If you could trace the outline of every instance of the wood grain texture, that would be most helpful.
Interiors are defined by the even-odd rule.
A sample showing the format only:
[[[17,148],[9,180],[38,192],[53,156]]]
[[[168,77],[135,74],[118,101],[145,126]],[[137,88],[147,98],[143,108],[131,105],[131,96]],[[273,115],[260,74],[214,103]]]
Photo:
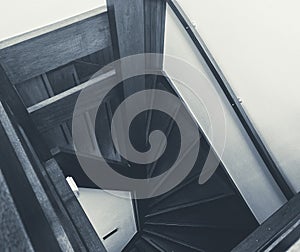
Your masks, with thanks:
[[[6,112],[0,103],[0,137],[1,141],[0,150],[0,156],[1,170],[11,194],[18,212],[34,249],[37,251],[62,251],[54,234],[51,226],[38,200],[34,190],[27,177],[28,173],[26,171],[31,168],[29,163],[24,154],[23,150],[12,126],[10,120],[8,120]],[[43,246],[47,243],[47,247]]]
[[[51,227],[52,231],[58,242],[60,247],[64,251],[73,251],[72,246],[69,241],[64,229],[61,224],[47,195],[43,186],[36,173],[33,164],[42,164],[39,162],[34,162],[35,160],[30,160],[30,157],[28,156],[28,152],[26,152],[25,145],[22,141],[21,137],[19,137],[10,119],[3,109],[3,107],[0,107],[1,113],[1,121],[4,128],[18,159],[20,162],[27,179],[31,186],[41,208],[45,216]]]
[[[114,10],[114,14],[113,18],[115,19],[116,27],[116,31],[118,39],[118,45],[120,53],[120,57],[124,57],[140,53],[144,53],[145,44],[144,37],[144,1],[140,0],[133,1],[123,0],[109,0],[107,4],[113,6]]]
[[[51,32],[3,49],[0,52],[0,62],[5,70],[10,80],[14,84],[27,80],[66,64],[72,61],[98,51],[111,45],[108,17],[106,12],[101,14]]]
[[[55,185],[56,185],[57,191],[72,221],[85,244],[88,251],[102,252],[106,252],[106,250],[100,239],[96,233],[89,220],[73,192],[70,188],[65,180],[64,176],[55,160],[51,158],[46,164],[46,168],[47,172]]]
[[[45,86],[45,84],[42,78],[42,76],[38,76],[23,82],[16,85],[16,88],[26,107],[32,106],[33,105],[49,97],[49,95]]]
[[[100,87],[98,95],[94,95],[89,99],[87,99],[86,110],[85,112],[94,107],[94,104],[98,101],[105,90],[109,90],[111,88],[111,84],[109,80],[113,76],[115,72],[113,71],[107,72],[107,73],[87,82],[77,86],[55,96],[41,102],[27,109],[32,119],[40,132],[44,132],[72,118],[75,106],[79,93],[85,88],[95,84],[100,85]]]
[[[71,244],[74,251],[86,251],[86,248],[75,227],[72,222],[58,193],[57,194],[57,189],[55,185],[48,175],[44,166],[38,159],[36,155],[35,151],[29,141],[22,129],[20,132],[22,137],[22,143],[27,152],[30,153],[30,157],[35,167],[38,178],[44,189],[50,202],[53,207],[53,211],[59,218],[61,224],[66,234],[66,235],[62,241],[66,240],[66,236],[69,241],[65,242]],[[58,239],[62,240],[63,236]],[[71,251],[73,249],[68,249]]]
[[[41,75],[26,81],[17,84],[15,87],[19,94],[26,107],[29,107],[46,99],[54,95],[53,91],[46,74]],[[66,139],[65,134],[62,128],[58,125],[57,127],[53,128],[43,135],[49,149],[53,148],[60,145],[61,146],[68,144],[68,139]]]
[[[58,94],[63,92],[79,84],[79,81],[77,73],[74,64],[71,63],[54,70],[51,71],[46,74],[48,80],[52,90],[53,90],[53,95]]]
[[[100,239],[94,234],[94,230],[88,220],[71,189],[68,186],[58,166],[50,166],[55,168],[55,172],[48,174],[35,154],[26,137],[14,128],[16,125],[11,122],[0,102],[0,136],[3,143],[0,147],[0,176],[3,172],[4,177],[8,183],[8,187],[12,195],[13,200],[16,205],[16,210],[20,216],[28,237],[24,237],[24,241],[20,240],[15,240],[12,245],[4,243],[4,249],[0,251],[8,251],[9,246],[23,246],[22,242],[31,240],[33,249],[28,248],[29,251],[105,251]],[[0,225],[6,225],[10,218],[1,212],[2,208],[0,210],[0,216],[6,218],[0,220]],[[1,241],[5,239],[11,239],[7,233],[14,231],[14,227],[11,227],[4,233],[7,237],[2,238],[0,233]],[[22,250],[11,250],[13,251],[28,251]],[[17,238],[12,234],[12,238]]]
[[[137,0],[133,1],[129,0],[108,0],[107,2],[113,49],[115,60],[133,55],[148,53],[161,53],[162,51],[164,38],[165,12],[165,2],[160,0]],[[145,89],[149,87],[153,87],[156,79],[146,80],[145,76],[140,75],[130,79],[123,81],[123,99],[124,99],[137,92]],[[128,64],[122,64],[121,69],[122,74],[126,75],[126,72],[134,71],[139,72],[141,68],[162,69],[162,58],[158,58],[155,62],[149,62],[149,59],[145,58],[138,61],[133,61]],[[148,136],[146,134],[146,138],[139,136],[133,136],[131,139],[137,149],[143,149],[147,144],[146,140]],[[146,129],[151,114],[148,115],[143,115],[139,122],[139,129]],[[144,100],[140,95],[140,102],[142,108]],[[126,111],[130,111],[130,108],[125,108],[124,118],[126,118]],[[122,140],[118,142],[121,144],[126,141]],[[126,145],[121,148],[126,149]]]
[[[80,14],[54,23],[28,32],[9,38],[0,42],[0,50],[22,42],[45,34],[53,31],[81,21],[100,14],[106,12],[107,10],[106,6],[102,6],[86,12]]]
[[[24,104],[16,89],[12,84],[8,78],[0,63],[0,96],[1,102],[7,104],[11,111],[12,111],[18,122],[23,128],[35,149],[40,160],[45,161],[51,158],[51,153],[46,147],[44,143],[43,138],[39,133],[36,128],[31,119],[25,105]]]
[[[154,53],[163,54],[164,50],[165,23],[166,15],[166,1],[162,0],[146,0],[144,4],[145,4],[144,18],[145,20],[145,53]],[[149,67],[156,68],[162,70],[163,59],[162,57],[156,58],[156,62],[146,62],[148,68]]]
[[[108,0],[107,2],[111,33],[113,40],[113,50],[115,59],[122,58],[137,54],[141,54],[145,52],[145,34],[144,11],[144,0],[137,0],[133,1],[127,0]],[[134,93],[145,87],[145,80],[144,76],[137,76],[137,77],[123,82],[123,94],[118,94],[120,99],[128,97]],[[131,64],[122,64],[120,72],[125,73],[131,70],[140,69],[141,65],[146,64],[143,62],[131,62]],[[140,137],[131,140],[136,144],[137,149],[138,148],[145,145],[145,140]],[[144,115],[140,127],[141,129],[145,128],[146,118]],[[124,145],[125,141],[121,139],[118,143]],[[126,118],[126,111],[129,110],[125,108],[124,118]],[[123,146],[124,150],[127,147]]]
[[[164,43],[165,22],[166,10],[166,2],[163,0],[138,0],[134,1],[124,0],[108,0],[108,12],[111,31],[111,35],[114,41],[113,42],[114,51],[117,51],[120,58],[141,53],[163,53]],[[116,54],[114,58],[118,58]]]
[[[108,0],[109,17],[111,28],[111,35],[114,40],[113,43],[113,48],[116,59],[125,57],[137,54],[145,53],[145,34],[144,11],[144,0],[129,1],[131,0]],[[140,69],[140,62],[133,62],[129,65],[122,64],[122,72],[130,71],[126,69]],[[138,77],[140,78],[135,78],[136,85],[145,85],[145,81],[143,77]],[[124,92],[125,96],[131,95],[135,90],[134,88],[124,88]],[[134,87],[135,85],[130,85]]]
[[[25,251],[32,252],[34,251],[16,208],[13,202],[12,196],[11,196],[8,188],[0,168],[0,231],[0,251]]]
[[[43,211],[48,223],[51,223],[51,229],[58,242],[59,245],[62,251],[73,251],[72,246],[69,241],[64,229],[63,228],[45,191],[34,169],[33,164],[34,166],[33,160],[30,159],[22,143],[21,138],[17,134],[16,130],[14,129],[13,125],[10,121],[10,119],[1,106],[1,121],[10,142],[13,148],[17,158],[20,162],[27,179],[37,199],[42,211]]]

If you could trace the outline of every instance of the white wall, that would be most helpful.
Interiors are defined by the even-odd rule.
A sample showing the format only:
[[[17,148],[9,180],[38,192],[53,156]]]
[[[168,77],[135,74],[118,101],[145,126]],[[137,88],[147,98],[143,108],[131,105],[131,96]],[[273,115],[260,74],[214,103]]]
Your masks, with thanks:
[[[187,62],[203,74],[206,78],[193,79],[189,78],[189,82],[182,85],[176,80],[185,81],[181,77],[183,74],[181,69],[177,69],[171,61],[166,57],[164,63],[164,69],[172,80],[181,96],[192,112],[195,118],[221,158],[223,164],[228,173],[256,218],[261,223],[268,218],[284,204],[286,200],[273,179],[254,147],[225,96],[215,80],[211,75],[203,62],[202,57],[173,12],[167,7],[165,43],[165,54],[176,57]],[[208,104],[203,103],[204,96],[209,93],[213,103],[219,101],[224,113],[218,113],[218,118],[212,119],[217,115],[208,114],[209,107],[214,111],[218,111],[217,107],[213,108]],[[218,131],[218,135],[223,129],[226,139],[223,153],[219,141],[214,142],[213,130]],[[226,126],[224,127],[220,116],[225,117]],[[212,93],[216,93],[216,96],[211,96]],[[226,129],[218,127],[219,124]],[[215,90],[210,92],[207,90]],[[214,125],[210,124],[214,121]],[[220,140],[223,141],[221,136]]]
[[[243,0],[177,0],[195,23],[199,32],[238,96],[242,98],[244,106],[265,141],[270,148],[279,165],[295,190],[300,191],[300,101],[299,97],[300,91],[299,67],[300,51],[300,17],[299,13],[300,5],[299,0],[253,0],[249,1]]]
[[[80,14],[102,6],[106,6],[106,0],[51,0],[47,1],[43,0],[1,0],[0,5],[1,5],[0,16],[0,41],[46,26]]]
[[[109,252],[120,252],[128,243],[137,231],[136,226],[133,207],[130,193],[126,192],[119,192],[113,191],[110,193],[107,191],[96,189],[79,188],[80,195],[78,199],[98,235]],[[105,240],[101,239],[116,228],[118,228],[118,231]]]

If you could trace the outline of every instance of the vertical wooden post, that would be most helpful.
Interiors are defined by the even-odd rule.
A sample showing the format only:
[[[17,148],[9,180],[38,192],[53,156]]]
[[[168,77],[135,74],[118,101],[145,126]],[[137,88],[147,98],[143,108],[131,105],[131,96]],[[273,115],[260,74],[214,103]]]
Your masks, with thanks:
[[[158,53],[162,54],[164,49],[165,18],[166,12],[166,0],[107,0],[108,12],[113,48],[114,56],[115,60],[132,55],[147,53]],[[145,89],[146,87],[151,88],[155,85],[156,78],[145,78],[144,76],[140,76],[133,79],[129,85],[124,84],[124,96],[126,97],[137,91]],[[156,62],[145,62],[145,66],[160,70],[162,69],[163,59],[161,58]],[[140,62],[139,65],[122,66],[122,71],[128,67],[131,69],[140,68]]]
[[[165,24],[166,0],[107,0],[108,12],[111,34],[114,56],[115,60],[125,57],[137,54],[150,53],[163,53],[164,43]],[[137,130],[131,137],[131,141],[138,150],[145,150],[147,146],[149,134],[149,130],[151,122],[151,112],[149,111],[139,118]],[[123,82],[124,99],[136,92],[155,87],[157,80],[156,76],[138,76],[127,81]],[[143,218],[147,203],[146,201],[139,201],[136,212],[140,212],[137,222],[137,228],[140,229],[143,222]],[[162,70],[163,62],[162,57],[154,62],[144,61],[144,68],[152,67],[150,69]],[[127,174],[133,177],[137,174],[136,170],[140,170],[138,177],[148,177],[148,167],[144,169],[137,164],[133,165],[138,168]],[[141,65],[136,66],[132,64],[128,66],[122,66],[122,72],[128,67],[131,69],[140,68]],[[140,95],[140,102],[142,103],[146,100]],[[126,111],[124,111],[124,120],[126,120]],[[129,133],[124,131],[124,135]]]
[[[166,15],[166,0],[144,0],[144,9],[145,31],[145,53],[158,53],[163,54],[164,50],[165,27]],[[151,62],[151,67],[155,66],[157,68],[161,70],[162,69],[163,59],[161,58],[156,62]]]
[[[164,42],[166,7],[166,1],[162,0],[107,0],[108,11],[110,26],[114,55],[115,59],[142,53],[163,53]]]

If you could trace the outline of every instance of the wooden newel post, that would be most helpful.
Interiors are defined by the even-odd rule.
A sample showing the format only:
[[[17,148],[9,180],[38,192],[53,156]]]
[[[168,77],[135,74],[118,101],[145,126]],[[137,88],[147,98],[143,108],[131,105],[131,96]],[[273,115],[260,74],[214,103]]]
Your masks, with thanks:
[[[164,43],[165,24],[166,2],[163,0],[107,0],[108,12],[114,55],[115,59],[117,59],[135,54],[150,53],[163,53]],[[160,61],[155,63],[157,68],[162,68],[162,58]]]
[[[125,57],[137,54],[152,53],[156,53],[163,54],[164,48],[166,5],[166,0],[107,0],[108,12],[111,35],[114,57],[115,60]],[[139,121],[135,123],[134,133],[131,137],[131,141],[139,151],[143,150],[148,147],[148,139],[150,131],[151,119],[151,110],[139,117]],[[157,76],[139,76],[123,82],[123,98],[125,100],[129,96],[138,91],[146,89],[155,89],[157,82]],[[154,69],[161,72],[164,58],[160,57],[154,60],[144,60],[144,67]],[[127,173],[129,175],[137,175],[141,178],[149,175],[149,171],[150,166],[145,169],[137,164],[133,164],[130,168],[138,168]],[[139,213],[137,217],[138,229],[141,229],[140,223],[143,223],[144,207],[140,201],[137,212]],[[128,66],[122,66],[121,72],[129,66],[132,71],[135,68],[141,68],[141,64],[131,64]],[[127,120],[126,114],[130,112],[130,106],[124,109],[123,119]],[[139,102],[144,103],[143,96],[139,94]],[[128,132],[123,133],[124,137]]]

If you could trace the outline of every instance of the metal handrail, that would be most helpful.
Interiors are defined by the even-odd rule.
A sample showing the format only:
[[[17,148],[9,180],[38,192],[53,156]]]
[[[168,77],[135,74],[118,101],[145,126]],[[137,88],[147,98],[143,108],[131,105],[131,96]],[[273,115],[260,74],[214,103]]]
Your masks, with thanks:
[[[202,56],[207,65],[232,107],[240,121],[265,164],[267,168],[271,174],[281,190],[285,197],[289,200],[296,194],[288,183],[283,176],[278,167],[261,139],[259,135],[233,91],[229,83],[222,72],[212,55],[205,44],[203,40],[181,7],[176,0],[166,0],[166,1],[185,29],[185,30]]]

